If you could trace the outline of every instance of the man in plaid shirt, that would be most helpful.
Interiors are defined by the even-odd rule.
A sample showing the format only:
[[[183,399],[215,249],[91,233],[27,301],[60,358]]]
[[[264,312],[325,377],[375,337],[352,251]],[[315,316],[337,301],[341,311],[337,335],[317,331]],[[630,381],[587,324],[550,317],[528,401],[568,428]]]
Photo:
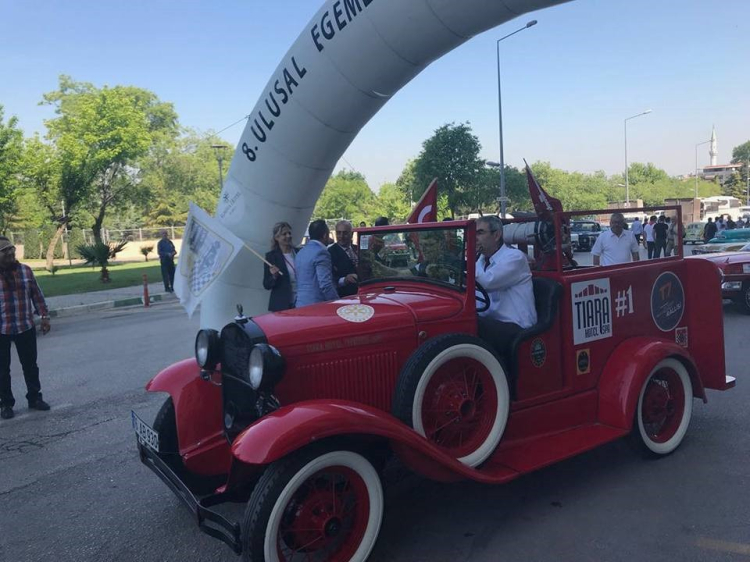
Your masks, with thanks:
[[[30,268],[15,260],[15,248],[8,238],[0,236],[0,418],[7,419],[14,417],[13,407],[16,403],[12,393],[10,371],[11,356],[10,354],[11,342],[15,342],[17,353],[22,367],[27,389],[28,408],[45,411],[51,408],[42,398],[37,356],[36,330],[33,317],[34,312],[41,316],[41,330],[44,335],[50,330],[50,322],[47,307],[42,293]]]

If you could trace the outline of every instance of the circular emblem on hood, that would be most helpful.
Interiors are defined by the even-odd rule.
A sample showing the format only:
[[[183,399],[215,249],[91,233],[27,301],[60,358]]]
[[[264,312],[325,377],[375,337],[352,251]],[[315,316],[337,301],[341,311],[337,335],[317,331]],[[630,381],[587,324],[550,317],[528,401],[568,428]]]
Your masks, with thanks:
[[[374,308],[368,305],[357,304],[355,305],[349,305],[343,306],[337,309],[337,314],[343,319],[350,322],[359,323],[365,322],[374,316]]]

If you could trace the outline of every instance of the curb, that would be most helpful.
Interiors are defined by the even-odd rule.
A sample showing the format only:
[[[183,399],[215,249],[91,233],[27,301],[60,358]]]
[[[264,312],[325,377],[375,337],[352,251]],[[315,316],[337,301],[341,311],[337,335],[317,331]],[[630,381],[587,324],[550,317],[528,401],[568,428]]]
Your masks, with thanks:
[[[144,302],[143,296],[120,299],[67,307],[49,310],[49,314],[51,318],[59,318],[73,316],[91,312],[116,308],[123,308],[139,306],[143,308]],[[168,293],[150,295],[149,302],[151,304],[170,301],[179,303],[178,299],[169,299],[165,298]]]

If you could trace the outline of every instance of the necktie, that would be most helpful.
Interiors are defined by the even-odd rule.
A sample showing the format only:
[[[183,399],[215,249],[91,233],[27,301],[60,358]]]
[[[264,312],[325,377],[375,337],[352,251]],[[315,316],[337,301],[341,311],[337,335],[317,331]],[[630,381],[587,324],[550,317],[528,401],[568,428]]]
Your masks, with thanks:
[[[486,271],[489,267],[491,264],[490,260],[487,258],[485,258],[484,267],[484,271]]]
[[[353,250],[351,246],[348,246],[345,250],[346,253],[349,258],[355,267],[359,264],[358,263],[357,257]]]

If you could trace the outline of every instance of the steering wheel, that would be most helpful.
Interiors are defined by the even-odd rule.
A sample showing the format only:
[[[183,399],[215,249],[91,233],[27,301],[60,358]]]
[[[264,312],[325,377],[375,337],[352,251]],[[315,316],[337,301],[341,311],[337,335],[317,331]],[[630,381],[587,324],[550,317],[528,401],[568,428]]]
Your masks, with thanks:
[[[475,281],[475,288],[481,295],[475,295],[476,300],[481,306],[476,309],[476,313],[484,312],[488,310],[490,306],[490,298],[488,293],[484,287],[477,281]]]

